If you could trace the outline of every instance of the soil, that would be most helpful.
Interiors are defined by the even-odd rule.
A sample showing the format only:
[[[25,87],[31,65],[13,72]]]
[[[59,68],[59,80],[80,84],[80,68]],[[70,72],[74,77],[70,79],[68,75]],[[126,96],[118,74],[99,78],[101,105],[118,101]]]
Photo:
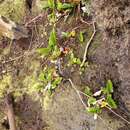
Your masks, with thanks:
[[[82,104],[77,95],[69,83],[70,82],[62,82],[61,84],[55,91],[51,96],[47,93],[40,93],[34,92],[32,95],[30,88],[34,83],[33,78],[35,79],[46,63],[49,65],[46,59],[40,59],[36,53],[32,53],[37,46],[42,44],[43,47],[47,46],[48,37],[50,30],[51,26],[46,24],[47,20],[46,12],[43,18],[43,22],[37,23],[37,25],[30,25],[30,37],[27,39],[23,39],[19,41],[14,41],[9,50],[9,52],[7,48],[9,48],[9,39],[5,39],[5,38],[0,41],[0,50],[3,50],[0,54],[0,61],[1,79],[6,75],[10,74],[12,78],[10,89],[13,91],[15,90],[21,94],[17,97],[15,103],[15,112],[16,118],[18,125],[19,130],[111,130],[129,130],[130,126],[112,113],[105,109],[98,120],[94,120],[91,114],[86,113]],[[114,84],[114,93],[113,97],[118,103],[118,109],[115,111],[120,115],[121,115],[128,120],[130,120],[130,88],[129,84],[130,76],[129,70],[130,66],[129,53],[130,31],[129,27],[130,15],[130,2],[127,0],[110,0],[106,2],[106,0],[93,0],[92,4],[93,8],[93,18],[96,22],[96,28],[97,32],[89,48],[89,52],[87,58],[88,65],[82,75],[79,72],[79,65],[68,67],[66,67],[66,63],[67,59],[63,57],[63,64],[62,68],[66,79],[71,78],[78,90],[83,90],[85,86],[89,86],[95,93],[100,87],[104,86],[107,80],[111,79]],[[67,22],[63,22],[63,18],[57,25],[58,45],[64,47],[73,48],[74,54],[82,60],[83,59],[84,49],[88,40],[89,40],[92,34],[93,30],[92,26],[84,23],[79,22],[73,15]],[[80,45],[79,42],[76,38],[71,38],[67,40],[62,39],[61,35],[60,35],[62,31],[72,31],[75,27],[78,27],[75,32],[79,32],[80,30],[84,31],[85,43]],[[0,109],[0,123],[2,123],[4,116],[4,104]],[[5,127],[0,125],[0,130],[5,130]],[[24,58],[23,54],[27,54]],[[46,31],[47,34],[42,33]],[[6,63],[2,62],[6,60]],[[3,102],[2,98],[0,102]],[[83,97],[85,102],[86,99]]]

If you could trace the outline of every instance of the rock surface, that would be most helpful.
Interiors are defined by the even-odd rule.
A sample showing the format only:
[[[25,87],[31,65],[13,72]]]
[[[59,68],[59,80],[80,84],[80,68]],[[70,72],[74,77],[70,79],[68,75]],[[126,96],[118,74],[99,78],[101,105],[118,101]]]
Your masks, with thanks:
[[[48,96],[45,92],[45,95],[40,95],[41,93],[36,92],[32,96],[32,87],[35,83],[37,78],[40,71],[42,71],[42,66],[47,63],[44,60],[40,62],[38,55],[29,55],[32,50],[39,45],[47,45],[47,39],[43,37],[48,36],[50,30],[50,26],[46,28],[45,27],[47,19],[45,16],[44,22],[36,27],[32,27],[33,33],[32,39],[27,41],[30,44],[23,49],[24,40],[17,44],[13,44],[10,52],[7,49],[9,45],[6,39],[0,41],[0,58],[1,62],[0,67],[1,70],[12,70],[3,78],[9,80],[7,85],[3,88],[5,91],[9,88],[16,91],[16,95],[20,97],[16,101],[16,110],[17,119],[19,126],[22,130],[90,130],[129,130],[130,126],[129,126],[119,118],[112,113],[106,110],[100,115],[102,117],[97,119],[99,120],[94,120],[92,115],[88,114],[85,110],[78,96],[68,82],[64,83],[56,89],[52,97]],[[77,88],[81,90],[86,85],[90,86],[92,90],[96,91],[100,87],[104,86],[107,80],[110,79],[114,82],[114,97],[119,103],[118,107],[121,108],[127,117],[129,117],[130,111],[130,85],[129,87],[130,79],[130,66],[129,53],[130,45],[129,20],[130,4],[129,0],[93,0],[92,2],[94,15],[93,17],[97,23],[97,33],[93,40],[89,49],[89,53],[87,59],[90,64],[85,70],[83,74],[80,75],[77,68],[71,68],[74,70],[71,72],[67,70],[67,77],[71,77]],[[85,24],[82,24],[71,19],[68,24],[61,21],[58,25],[59,30],[64,31],[70,31],[74,28],[80,25],[81,29],[85,29],[85,43],[88,41],[94,29]],[[86,44],[80,45],[73,37],[66,42],[61,39],[57,42],[61,43],[60,45],[72,47],[77,55],[77,57],[83,58],[84,49]],[[26,53],[28,54],[26,56],[5,64],[1,63],[5,60],[7,61],[13,58],[18,57]],[[38,5],[37,3],[36,10],[32,6],[32,11],[36,14],[40,13]],[[0,124],[4,116],[3,109],[0,108]],[[0,130],[4,130],[4,128],[0,125]],[[38,32],[43,35],[37,35]],[[40,0],[37,0],[36,3],[40,2]],[[45,36],[44,32],[47,31]],[[0,80],[1,84],[3,80]]]
[[[129,87],[130,81],[130,69],[129,71],[130,65],[130,61],[129,59],[130,55],[129,50],[130,52],[130,30],[129,26],[130,16],[130,1],[126,0],[114,0],[110,1],[100,0],[94,0],[93,3],[92,1],[95,14],[95,19],[101,30],[103,35],[103,39],[102,43],[103,43],[100,49],[104,51],[101,53],[97,51],[97,56],[98,54],[97,60],[105,70],[105,66],[109,66],[110,67],[106,67],[111,75],[114,75],[112,71],[111,72],[112,67],[114,69],[115,67],[115,77],[112,78],[115,79],[113,78],[118,78],[118,82],[120,82],[121,83],[117,85],[119,94],[118,92],[119,98],[120,96],[119,103],[121,100],[124,105],[123,104],[122,108],[128,115],[130,118],[130,85]]]

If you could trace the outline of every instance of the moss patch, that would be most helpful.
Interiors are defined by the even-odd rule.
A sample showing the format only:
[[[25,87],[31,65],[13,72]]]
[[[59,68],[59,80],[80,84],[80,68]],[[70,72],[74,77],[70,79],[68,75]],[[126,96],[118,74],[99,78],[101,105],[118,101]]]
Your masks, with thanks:
[[[0,15],[6,16],[7,17],[19,23],[22,22],[23,18],[25,15],[25,1],[23,0],[5,0],[4,2],[0,4]]]
[[[0,80],[0,98],[3,98],[4,95],[7,91],[11,84],[12,79],[10,75],[6,75],[8,76],[3,76],[3,78],[4,79]]]

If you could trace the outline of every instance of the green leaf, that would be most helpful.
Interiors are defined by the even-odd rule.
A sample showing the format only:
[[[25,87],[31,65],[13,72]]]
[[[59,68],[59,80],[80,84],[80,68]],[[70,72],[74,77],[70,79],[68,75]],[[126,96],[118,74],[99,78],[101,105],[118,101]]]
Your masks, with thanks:
[[[108,80],[105,88],[102,88],[102,90],[104,94],[108,94],[113,93],[113,84],[111,80]]]
[[[95,114],[97,113],[101,113],[102,110],[101,109],[99,106],[95,106],[93,107],[89,107],[85,110],[87,110],[87,112]]]
[[[62,10],[70,9],[74,7],[74,4],[70,3],[61,3],[59,0],[57,3],[57,10],[61,11]]]
[[[42,73],[40,73],[39,78],[41,81],[45,81],[46,79],[45,80],[45,75],[42,71]]]
[[[47,76],[47,80],[48,82],[52,80],[52,70],[48,70]]]
[[[79,37],[79,41],[82,43],[84,41],[83,32],[80,31]]]
[[[81,65],[79,64],[81,64],[81,60],[78,58],[76,58],[76,60],[75,64]]]
[[[50,34],[49,41],[49,47],[53,49],[56,44],[56,33],[54,27]]]
[[[32,87],[32,91],[39,91],[43,89],[43,84],[39,83],[35,83]]]
[[[47,48],[38,48],[36,51],[43,56],[45,56],[49,55],[49,54],[51,50],[49,47]]]
[[[51,23],[55,23],[56,21],[56,16],[54,12],[52,12],[52,13],[48,15],[49,20]]]
[[[57,3],[57,10],[59,10],[59,12],[62,8],[63,4],[59,1]]]
[[[77,62],[77,58],[73,58],[73,63],[75,64]]]
[[[57,77],[52,83],[52,89],[55,89],[61,82],[62,81],[62,77]]]
[[[48,4],[49,8],[55,9],[53,8],[55,8],[55,1],[53,0],[48,0]]]
[[[62,37],[68,38],[69,36],[69,32],[62,32]]]
[[[106,86],[107,90],[109,93],[113,93],[113,84],[111,80],[108,80]]]
[[[70,59],[73,59],[74,58],[74,54],[72,50],[70,53]]]
[[[87,96],[92,96],[92,93],[89,87],[87,86],[86,85],[84,92]]]
[[[62,79],[62,77],[58,77],[54,80],[53,84],[57,85],[60,84],[60,83]]]
[[[107,94],[107,98],[106,101],[109,105],[111,108],[115,108],[116,110],[117,106],[115,102],[112,98],[112,95],[110,93],[108,96]]]
[[[56,46],[55,46],[52,54],[51,59],[55,59],[60,56],[61,52],[59,48]]]
[[[81,60],[80,59],[75,57],[72,51],[70,54],[70,64],[73,64],[71,65],[76,64],[80,65],[81,64]]]
[[[94,105],[96,102],[96,98],[90,97],[88,100],[88,104],[90,105]]]
[[[74,4],[70,3],[63,3],[62,8],[63,9],[69,9],[74,7]]]

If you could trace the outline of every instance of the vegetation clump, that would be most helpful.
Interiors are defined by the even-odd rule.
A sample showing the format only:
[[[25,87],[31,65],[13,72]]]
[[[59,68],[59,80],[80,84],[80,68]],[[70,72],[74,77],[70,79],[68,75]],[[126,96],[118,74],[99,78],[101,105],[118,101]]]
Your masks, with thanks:
[[[108,108],[113,109],[111,108],[116,109],[117,107],[117,106],[115,102],[112,97],[112,93],[114,92],[113,89],[113,85],[111,80],[108,80],[105,87],[103,87],[98,91],[93,94],[90,89],[91,88],[87,87],[85,88],[85,92],[84,92],[85,94],[88,98],[87,103],[88,107],[86,108],[87,112],[91,113],[95,114],[94,115],[96,119],[97,114],[101,113],[103,108]]]

